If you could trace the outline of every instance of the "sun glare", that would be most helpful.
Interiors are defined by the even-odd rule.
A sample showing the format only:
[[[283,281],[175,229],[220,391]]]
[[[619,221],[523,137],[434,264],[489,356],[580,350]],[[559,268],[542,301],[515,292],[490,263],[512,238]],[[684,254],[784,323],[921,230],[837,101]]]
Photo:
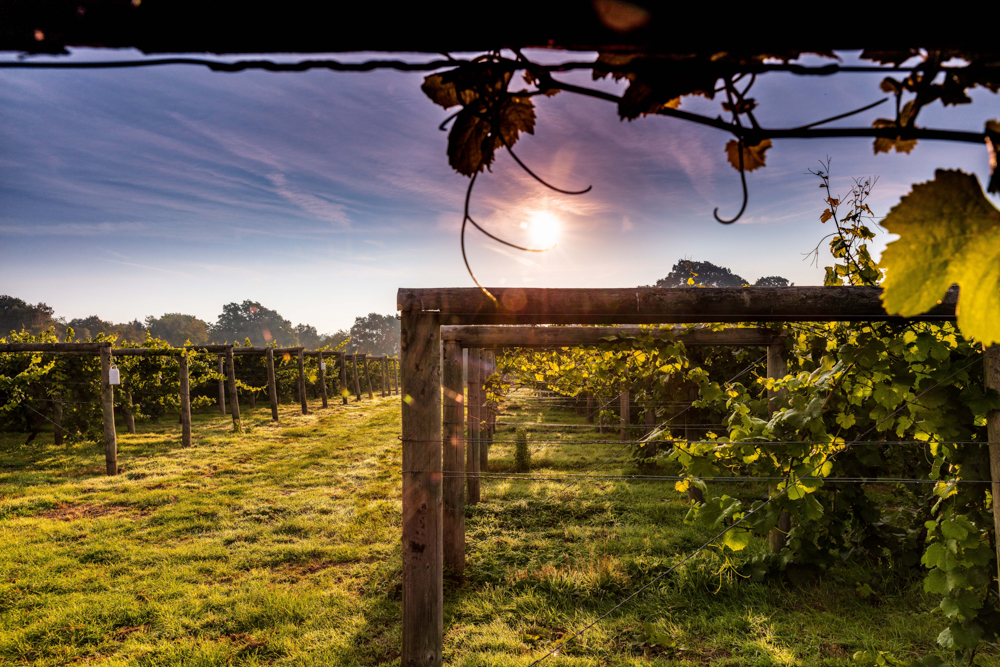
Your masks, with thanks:
[[[558,241],[560,232],[560,221],[555,215],[549,212],[542,211],[529,214],[527,223],[522,223],[522,228],[526,228],[532,240],[533,246],[539,248],[549,248],[556,245]]]

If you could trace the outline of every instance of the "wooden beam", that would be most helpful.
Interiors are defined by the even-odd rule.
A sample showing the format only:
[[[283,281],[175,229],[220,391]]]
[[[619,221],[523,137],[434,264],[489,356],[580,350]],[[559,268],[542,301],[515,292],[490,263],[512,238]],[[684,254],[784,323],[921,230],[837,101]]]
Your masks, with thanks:
[[[180,349],[144,348],[114,348],[112,351],[112,356],[181,356],[184,351]]]
[[[339,377],[340,379],[339,388],[341,395],[343,405],[347,405],[349,393],[347,382],[346,359],[346,355],[343,353],[338,353],[337,358],[339,366]]]
[[[221,415],[226,415],[226,396],[225,379],[225,366],[223,357],[221,354],[218,358],[218,373],[220,377],[218,381],[218,397],[217,404]]]
[[[473,288],[416,289],[402,288],[397,292],[397,309],[404,312],[437,312],[444,325],[481,324],[664,324],[670,323],[836,321],[954,321],[958,296],[957,287],[949,290],[939,305],[924,314],[911,318],[890,317],[880,305],[881,287],[797,287],[683,288],[576,289],[489,288],[501,304],[497,307],[480,290]]]
[[[442,663],[443,613],[442,454],[442,427],[440,337],[439,321],[437,315],[404,313],[401,319],[402,393],[402,636],[401,665],[405,667],[439,667]]]
[[[442,327],[442,340],[459,340],[463,347],[474,347],[487,349],[526,348],[587,347],[635,338],[652,338],[668,344],[675,340],[683,342],[687,346],[769,346],[784,335],[780,330],[761,328],[732,328],[716,331],[710,329],[668,328],[654,329],[635,326],[608,327],[594,326],[521,326],[467,325]]]
[[[326,383],[326,376],[325,363],[322,351],[318,351],[316,355],[318,359],[318,375],[321,391],[322,406],[324,409],[328,408],[328,397]]]
[[[0,353],[28,352],[45,353],[78,353],[99,355],[102,348],[110,348],[111,342],[102,342],[100,343],[0,343]]]

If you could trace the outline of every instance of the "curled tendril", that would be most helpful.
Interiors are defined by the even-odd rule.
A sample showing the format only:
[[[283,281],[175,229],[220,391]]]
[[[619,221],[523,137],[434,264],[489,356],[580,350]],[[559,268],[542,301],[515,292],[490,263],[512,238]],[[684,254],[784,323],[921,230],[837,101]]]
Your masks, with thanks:
[[[731,224],[737,221],[743,214],[747,206],[748,200],[748,192],[744,164],[744,154],[743,156],[744,146],[743,140],[741,137],[738,142],[739,162],[739,170],[741,181],[743,197],[742,204],[740,209],[736,216],[728,220],[721,218],[718,214],[719,208],[717,207],[713,210],[713,215],[716,220],[723,224]]]
[[[499,308],[499,303],[495,296],[479,282],[468,260],[465,244],[465,232],[469,223],[490,239],[507,246],[525,252],[546,252],[555,248],[557,244],[544,248],[532,248],[518,245],[501,238],[489,232],[473,219],[470,213],[471,194],[478,175],[484,165],[480,162],[480,167],[472,176],[466,191],[460,237],[460,243],[463,261],[470,276],[479,289]],[[519,166],[541,184],[557,192],[568,195],[579,195],[587,193],[592,189],[592,185],[582,190],[574,191],[559,188],[549,183],[537,175],[523,162],[516,156],[504,138],[498,133],[503,144],[507,151]]]

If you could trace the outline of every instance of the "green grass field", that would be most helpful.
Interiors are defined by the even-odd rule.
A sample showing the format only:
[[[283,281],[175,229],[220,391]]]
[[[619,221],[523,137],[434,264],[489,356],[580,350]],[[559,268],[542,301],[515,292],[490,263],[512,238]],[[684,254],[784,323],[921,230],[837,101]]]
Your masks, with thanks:
[[[102,476],[103,456],[97,444],[53,448],[50,433],[24,448],[22,434],[0,434],[0,665],[398,665],[400,598],[400,457],[398,397],[300,414],[291,406],[282,406],[281,425],[272,425],[265,409],[249,414],[245,435],[233,435],[229,418],[206,413],[195,416],[194,447],[182,449],[177,423],[140,424],[138,435],[119,435],[119,460],[125,471],[115,479]],[[446,581],[445,663],[457,665],[528,665],[561,638],[593,621],[705,540],[705,530],[682,524],[688,506],[669,483],[615,481],[572,483],[497,479],[483,483],[483,503],[467,509],[468,569],[465,581]],[[932,652],[942,623],[917,579],[903,579],[882,563],[849,563],[800,588],[778,580],[754,584],[733,574],[719,550],[707,550],[546,660],[547,665],[847,665],[856,650],[878,648],[904,657]],[[580,473],[620,448],[592,441],[610,437],[539,425],[531,428],[535,471]],[[514,460],[510,428],[498,432],[491,456],[491,470],[510,470]],[[503,418],[509,421],[550,422],[575,416],[525,407]],[[762,490],[745,485],[730,492],[751,497]],[[1000,665],[995,652],[981,655],[982,664]],[[622,473],[625,463],[618,461],[599,470]],[[750,550],[758,554],[767,546],[760,539]]]

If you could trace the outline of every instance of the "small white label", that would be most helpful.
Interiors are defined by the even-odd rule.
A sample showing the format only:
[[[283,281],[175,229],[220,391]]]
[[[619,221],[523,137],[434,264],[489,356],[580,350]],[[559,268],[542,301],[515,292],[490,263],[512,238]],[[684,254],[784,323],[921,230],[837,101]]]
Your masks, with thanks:
[[[325,361],[320,363],[320,369],[324,371],[326,370],[326,363]]]
[[[120,376],[118,368],[110,368],[109,371],[109,385],[120,385]]]

